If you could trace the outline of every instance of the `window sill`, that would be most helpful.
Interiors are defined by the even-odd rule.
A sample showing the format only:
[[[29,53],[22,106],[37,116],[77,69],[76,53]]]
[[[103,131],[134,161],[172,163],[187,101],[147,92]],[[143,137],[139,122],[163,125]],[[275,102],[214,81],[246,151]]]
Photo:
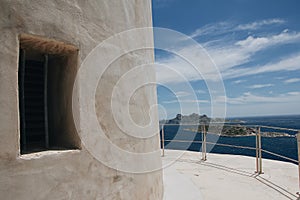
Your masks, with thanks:
[[[62,155],[71,154],[76,154],[80,153],[80,150],[78,149],[74,149],[76,150],[49,150],[38,152],[31,153],[25,154],[20,155],[19,158],[23,160],[27,160],[38,159],[45,157],[50,157],[48,156],[54,157]]]

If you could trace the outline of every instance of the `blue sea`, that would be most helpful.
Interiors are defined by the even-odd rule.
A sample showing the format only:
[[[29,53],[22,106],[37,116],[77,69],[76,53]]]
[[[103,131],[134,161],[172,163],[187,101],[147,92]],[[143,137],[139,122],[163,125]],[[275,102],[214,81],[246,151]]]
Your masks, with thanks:
[[[201,143],[193,142],[188,143],[186,142],[179,142],[169,141],[167,140],[201,141],[202,139],[201,134],[197,134],[187,129],[192,127],[184,126],[173,125],[164,127],[165,143],[165,148],[168,149],[187,150],[196,151],[200,151],[201,147]],[[262,149],[291,158],[298,161],[298,157],[297,144],[296,137],[262,137]],[[257,125],[279,127],[283,128],[296,129],[300,130],[300,115],[292,115],[288,116],[277,116],[255,117],[251,117],[233,118],[242,121],[244,125]],[[229,137],[225,136],[207,135],[207,142],[213,142],[217,143],[251,147],[255,147],[255,136],[251,136]],[[253,150],[236,148],[219,146],[215,145],[207,144],[207,148],[209,152],[213,153],[226,154],[233,154],[238,155],[255,156],[255,151]],[[291,161],[272,155],[263,152],[262,156],[265,158],[284,161],[291,162]],[[280,132],[284,132],[294,136],[298,132],[292,131],[285,131],[262,128],[261,131]]]

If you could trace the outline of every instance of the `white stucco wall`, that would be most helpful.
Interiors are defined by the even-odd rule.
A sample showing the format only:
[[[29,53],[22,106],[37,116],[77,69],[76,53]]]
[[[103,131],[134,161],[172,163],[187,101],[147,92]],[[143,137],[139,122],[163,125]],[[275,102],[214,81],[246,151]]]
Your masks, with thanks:
[[[127,173],[107,167],[93,157],[84,145],[78,150],[50,151],[24,155],[20,155],[20,145],[18,87],[18,71],[19,35],[25,33],[44,37],[72,44],[79,49],[78,65],[73,68],[75,72],[91,50],[104,40],[115,34],[129,29],[152,26],[151,9],[151,0],[91,0],[87,1],[75,0],[56,1],[32,0],[1,0],[0,6],[0,102],[0,199],[121,199],[162,199],[163,191],[161,171],[137,174],[133,173]],[[158,135],[145,139],[136,139],[123,133],[113,121],[110,107],[111,103],[111,95],[113,87],[123,74],[138,64],[148,63],[154,61],[153,50],[147,50],[130,53],[113,62],[101,79],[97,88],[95,107],[99,122],[109,139],[119,147],[131,152],[147,152],[159,149],[159,140]],[[154,86],[140,88],[130,101],[130,111],[132,118],[137,124],[144,125],[149,122],[148,112],[151,106],[156,103],[156,91]],[[155,81],[154,69],[147,67],[137,78]],[[144,37],[148,43],[154,42],[151,34],[141,35],[140,39]],[[161,159],[158,155],[151,162],[160,163]],[[158,132],[158,120],[156,116],[153,120],[157,123],[157,127],[154,131]],[[82,109],[79,101],[78,110],[79,116]],[[110,149],[101,149],[105,151],[110,157]],[[88,122],[81,119],[80,124],[88,124]],[[72,101],[72,97],[68,94],[66,99]],[[66,109],[71,109],[71,102]],[[138,161],[135,165],[143,165]],[[81,131],[86,131],[81,126]],[[120,47],[126,45],[126,41]]]

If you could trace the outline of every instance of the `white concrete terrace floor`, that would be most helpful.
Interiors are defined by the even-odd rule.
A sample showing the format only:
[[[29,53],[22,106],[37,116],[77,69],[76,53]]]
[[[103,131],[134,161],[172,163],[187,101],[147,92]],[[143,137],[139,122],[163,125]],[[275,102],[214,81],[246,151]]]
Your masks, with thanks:
[[[163,157],[164,173],[164,200],[218,200],[222,199],[239,200],[290,200],[288,199],[296,200],[300,198],[295,194],[299,191],[298,180],[298,166],[292,163],[263,159],[263,168],[264,174],[258,176],[255,173],[255,158],[251,157],[236,155],[214,154],[208,154],[207,161],[201,161],[201,153],[197,152],[170,150],[165,150],[165,156]]]

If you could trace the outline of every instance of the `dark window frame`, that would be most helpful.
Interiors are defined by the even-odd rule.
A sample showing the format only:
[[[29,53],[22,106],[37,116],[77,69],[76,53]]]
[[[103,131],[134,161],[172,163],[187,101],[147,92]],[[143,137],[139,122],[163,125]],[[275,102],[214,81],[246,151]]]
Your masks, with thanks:
[[[32,35],[25,34],[20,35],[19,70],[18,74],[19,90],[19,105],[20,139],[20,154],[24,154],[49,150],[80,149],[81,145],[71,114],[71,108],[61,109],[61,106],[51,102],[55,99],[55,102],[60,101],[63,105],[68,104],[71,99],[71,95],[67,96],[68,102],[64,102],[58,98],[66,100],[66,96],[60,97],[59,95],[66,93],[70,94],[70,89],[69,82],[74,79],[75,75],[69,77],[68,72],[72,67],[76,72],[77,68],[78,50],[75,46],[59,41]],[[37,66],[42,74],[38,75],[42,77],[33,84],[43,85],[39,88],[32,88],[25,84],[30,80],[35,80],[36,72],[31,70],[32,66],[28,66],[30,62],[42,62],[42,65]],[[60,113],[56,115],[62,116],[65,121],[62,125],[55,119],[56,111]],[[39,124],[31,123],[29,119],[35,117],[41,119]],[[55,87],[62,88],[57,97],[53,91]],[[40,128],[35,132],[27,127],[31,127]],[[38,90],[39,92],[32,94],[28,91]],[[36,103],[31,100],[38,96]],[[38,57],[38,61],[33,59],[34,55]],[[67,80],[64,84],[64,76],[67,76]],[[40,113],[38,116],[31,113]],[[58,74],[60,79],[54,77]],[[60,67],[62,72],[60,74]],[[50,108],[50,115],[48,111]],[[69,63],[73,63],[71,66]],[[38,141],[36,142],[36,137]]]

